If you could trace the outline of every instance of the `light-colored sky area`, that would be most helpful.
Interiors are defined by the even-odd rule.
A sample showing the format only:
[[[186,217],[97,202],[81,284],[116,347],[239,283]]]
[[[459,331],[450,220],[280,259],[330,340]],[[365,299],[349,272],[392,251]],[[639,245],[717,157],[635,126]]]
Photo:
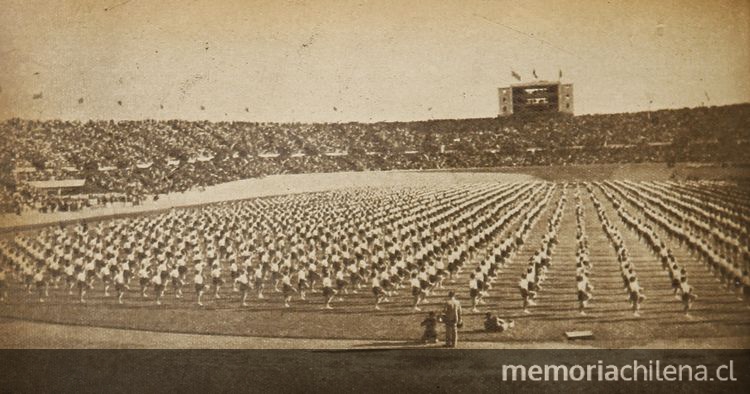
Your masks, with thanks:
[[[575,83],[576,114],[638,111],[652,109],[750,102],[750,4],[747,0],[617,1],[592,0],[548,1],[330,1],[171,0],[45,1],[0,1],[0,118],[129,119],[195,119],[271,121],[368,121],[443,118],[493,117],[497,114],[497,87],[518,82],[510,76],[513,69],[529,82],[535,69],[540,79],[556,80],[561,69],[564,82]]]

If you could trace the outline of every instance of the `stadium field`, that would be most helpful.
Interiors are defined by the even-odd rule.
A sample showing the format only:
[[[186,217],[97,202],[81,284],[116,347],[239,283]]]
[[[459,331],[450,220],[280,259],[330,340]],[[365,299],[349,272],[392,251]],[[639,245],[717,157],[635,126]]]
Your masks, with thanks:
[[[289,308],[284,308],[282,295],[267,285],[264,299],[257,299],[251,290],[247,307],[240,306],[239,295],[225,284],[221,299],[213,299],[209,291],[204,297],[204,306],[197,307],[191,286],[185,286],[185,297],[178,299],[168,290],[161,305],[155,305],[153,297],[142,299],[135,284],[119,305],[113,296],[105,297],[98,281],[82,305],[61,286],[51,286],[44,302],[37,302],[37,292],[26,293],[21,282],[9,280],[9,298],[0,305],[0,316],[8,319],[0,327],[4,334],[29,327],[15,322],[54,323],[76,328],[83,326],[192,335],[188,347],[202,347],[195,335],[312,340],[348,340],[352,347],[370,341],[387,346],[413,346],[423,333],[420,324],[428,311],[439,311],[449,290],[455,290],[464,306],[464,325],[460,331],[461,340],[480,346],[484,343],[500,343],[510,347],[569,347],[564,331],[593,330],[593,338],[575,343],[587,347],[618,348],[641,347],[694,347],[701,342],[729,348],[750,348],[750,304],[725,285],[700,257],[657,225],[653,225],[688,273],[697,298],[687,318],[656,253],[619,217],[615,201],[620,200],[629,213],[646,222],[652,219],[635,202],[655,198],[661,184],[652,182],[674,179],[691,179],[708,170],[684,165],[668,170],[662,165],[641,165],[612,166],[542,169],[498,173],[486,172],[402,172],[293,175],[287,178],[268,177],[253,184],[220,185],[201,193],[168,196],[139,209],[158,216],[171,206],[215,205],[218,201],[297,193],[303,199],[325,190],[386,190],[389,196],[400,195],[400,190],[446,190],[462,186],[461,193],[474,194],[476,185],[508,193],[510,204],[503,207],[501,199],[492,200],[476,214],[484,214],[496,205],[492,218],[512,209],[514,201],[528,199],[519,217],[509,219],[507,228],[493,235],[499,240],[511,233],[536,203],[541,208],[538,218],[532,220],[525,241],[497,276],[478,312],[471,312],[467,272],[452,283],[447,279],[443,287],[434,289],[421,305],[422,311],[414,311],[408,286],[373,310],[374,299],[367,280],[357,295],[351,292],[333,302],[333,309],[325,311],[321,293],[308,293],[306,302],[294,297]],[[530,314],[524,314],[516,282],[545,235],[548,223],[564,193],[567,199],[560,216],[557,241],[543,287]],[[619,229],[646,295],[639,317],[634,316],[623,288],[616,255],[596,213],[596,199],[612,223]],[[576,294],[576,219],[574,193],[580,193],[584,214],[581,224],[587,235],[592,266],[591,281],[595,289],[586,315],[579,315]],[[94,227],[97,217],[104,216],[103,224],[118,216],[144,216],[135,209],[124,208],[54,217],[20,217],[16,227],[87,218]],[[514,328],[502,333],[486,333],[482,325],[485,311],[516,322]],[[79,338],[66,345],[65,335],[58,335],[57,347],[86,347]],[[485,255],[482,247],[466,265],[473,268]],[[731,168],[724,171],[725,178],[736,178],[741,171]],[[624,179],[650,181],[646,183],[597,182]],[[36,228],[22,234],[35,235]]]

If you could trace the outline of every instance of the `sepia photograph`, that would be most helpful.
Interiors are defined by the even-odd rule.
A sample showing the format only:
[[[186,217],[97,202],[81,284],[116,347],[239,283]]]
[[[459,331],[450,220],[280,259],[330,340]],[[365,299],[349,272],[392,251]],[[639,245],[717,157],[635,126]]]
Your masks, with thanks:
[[[274,374],[297,365],[301,375],[286,382],[294,392],[321,375],[378,388],[373,371],[387,368],[412,384],[432,370],[448,373],[460,361],[465,374],[452,380],[467,389],[498,390],[472,377],[490,373],[497,381],[534,380],[535,367],[561,359],[553,377],[540,366],[546,390],[564,367],[564,380],[663,380],[673,365],[680,381],[730,381],[747,387],[750,377],[750,3],[745,0],[626,1],[558,0],[375,1],[293,0],[0,0],[0,346],[13,360],[39,368],[66,368],[63,361],[28,361],[54,353],[13,353],[17,349],[306,350],[302,353],[244,353],[199,359],[218,367],[251,359]],[[11,391],[55,391],[19,383]],[[250,391],[285,391],[271,383]],[[573,367],[571,350],[586,352]],[[447,386],[427,386],[419,391],[445,391]],[[711,351],[736,352],[733,360]]]

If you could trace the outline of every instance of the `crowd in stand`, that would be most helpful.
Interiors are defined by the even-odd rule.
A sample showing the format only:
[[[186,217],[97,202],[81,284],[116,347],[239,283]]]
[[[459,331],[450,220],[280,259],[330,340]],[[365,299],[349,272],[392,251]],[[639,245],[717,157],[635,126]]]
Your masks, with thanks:
[[[0,123],[0,209],[5,212],[19,212],[27,208],[54,210],[61,205],[74,210],[80,205],[74,202],[48,204],[46,194],[29,191],[22,185],[37,180],[86,179],[85,193],[122,193],[128,201],[145,199],[163,193],[184,191],[224,182],[273,174],[403,169],[466,168],[512,166],[685,161],[698,162],[747,162],[747,149],[750,139],[750,105],[742,105],[622,114],[573,116],[553,115],[521,117],[401,122],[315,124],[187,121],[29,121],[14,119]]]

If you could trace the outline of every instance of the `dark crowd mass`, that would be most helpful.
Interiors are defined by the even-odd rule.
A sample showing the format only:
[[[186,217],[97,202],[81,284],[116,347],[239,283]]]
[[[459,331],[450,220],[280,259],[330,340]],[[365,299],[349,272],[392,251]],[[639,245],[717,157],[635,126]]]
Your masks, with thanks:
[[[113,202],[139,203],[164,193],[187,191],[225,182],[277,174],[405,169],[485,168],[511,166],[555,166],[575,164],[665,162],[747,163],[750,143],[750,104],[619,114],[572,116],[552,114],[521,117],[365,123],[270,123],[165,120],[117,121],[7,120],[0,124],[0,211],[20,213],[29,209],[47,212],[72,211]],[[48,193],[33,182],[84,179],[86,185],[75,193]]]

